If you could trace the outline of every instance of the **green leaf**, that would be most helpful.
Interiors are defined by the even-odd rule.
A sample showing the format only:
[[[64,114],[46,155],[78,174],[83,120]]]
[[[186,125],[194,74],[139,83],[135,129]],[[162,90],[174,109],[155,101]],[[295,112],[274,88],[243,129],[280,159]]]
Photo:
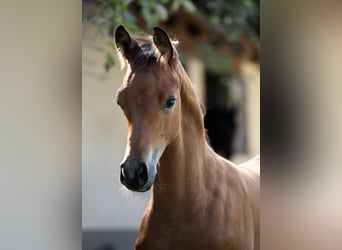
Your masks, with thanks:
[[[108,73],[112,67],[114,67],[116,63],[115,64],[115,60],[112,54],[108,53],[107,53],[106,57],[105,64],[104,64],[106,72]]]
[[[181,2],[179,0],[175,0],[172,2],[171,9],[170,7],[171,11],[175,11],[179,9],[181,5]]]
[[[244,1],[244,6],[248,9],[252,9],[254,6],[253,2],[251,0],[248,0]]]
[[[168,18],[168,13],[166,7],[164,7],[164,6],[160,4],[156,4],[155,8],[157,13],[158,13],[159,18],[164,21],[165,20]]]
[[[185,2],[184,0],[181,4],[184,8],[185,10],[191,13],[195,12],[196,11],[196,7],[195,6],[191,1],[187,0]]]
[[[111,23],[108,29],[108,36],[113,37],[114,30],[116,25],[112,23]]]
[[[210,22],[214,25],[221,23],[220,22],[220,18],[217,16],[213,16],[210,18]]]
[[[135,22],[136,18],[135,16],[128,12],[127,12],[123,14],[124,20],[125,18],[128,22],[133,23]]]

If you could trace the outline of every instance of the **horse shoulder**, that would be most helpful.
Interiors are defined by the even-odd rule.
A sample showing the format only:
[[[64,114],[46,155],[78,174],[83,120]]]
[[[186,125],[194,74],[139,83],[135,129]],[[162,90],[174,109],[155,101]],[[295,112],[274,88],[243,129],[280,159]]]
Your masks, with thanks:
[[[255,210],[259,210],[260,185],[260,158],[254,158],[238,166],[239,171],[241,176],[241,179],[245,188],[248,197],[256,208],[253,209]]]
[[[227,234],[226,249],[258,249],[259,225],[259,186],[259,176],[255,167],[257,168],[257,164],[255,162],[252,170],[245,169],[231,162],[221,158],[219,158],[218,168],[226,180],[225,185],[220,181],[221,185],[220,185],[225,191],[226,198],[220,200],[225,202],[226,206],[226,212],[229,214],[228,219],[224,220],[226,226]]]

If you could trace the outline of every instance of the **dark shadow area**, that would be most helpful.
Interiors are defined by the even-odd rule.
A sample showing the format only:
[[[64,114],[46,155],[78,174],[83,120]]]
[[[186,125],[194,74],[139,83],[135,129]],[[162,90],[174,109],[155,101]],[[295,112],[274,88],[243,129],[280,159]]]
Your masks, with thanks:
[[[206,107],[207,107],[205,119],[205,128],[206,128],[210,143],[215,152],[226,158],[232,157],[233,151],[233,141],[236,128],[236,124],[235,120],[237,108],[233,106],[228,105],[228,96],[229,90],[228,86],[224,81],[220,75],[206,71]]]
[[[134,249],[134,243],[137,236],[137,230],[91,230],[87,231],[82,231],[82,250],[130,250]]]

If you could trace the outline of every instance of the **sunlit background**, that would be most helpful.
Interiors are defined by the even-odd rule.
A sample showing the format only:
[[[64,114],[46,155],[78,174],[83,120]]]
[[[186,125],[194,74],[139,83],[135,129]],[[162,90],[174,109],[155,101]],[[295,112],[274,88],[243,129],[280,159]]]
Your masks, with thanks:
[[[116,91],[122,83],[125,70],[121,70],[114,46],[112,35],[116,25],[123,24],[132,35],[152,34],[152,26],[157,25],[165,29],[171,38],[179,41],[178,51],[181,61],[194,85],[200,99],[206,108],[205,124],[211,145],[217,153],[237,163],[244,161],[260,153],[260,89],[259,2],[254,0],[234,1],[207,1],[173,0],[156,1],[83,1],[82,83],[82,211],[83,249],[112,249],[121,250],[132,249],[142,215],[151,193],[137,194],[124,190],[119,180],[119,165],[124,155],[126,144],[126,121],[120,108],[113,102]]]

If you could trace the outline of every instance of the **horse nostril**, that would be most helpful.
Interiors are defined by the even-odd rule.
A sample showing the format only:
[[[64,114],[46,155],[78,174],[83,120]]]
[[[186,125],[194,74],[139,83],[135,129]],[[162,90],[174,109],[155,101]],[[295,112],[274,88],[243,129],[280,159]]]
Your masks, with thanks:
[[[123,162],[120,166],[120,179],[121,183],[130,189],[137,190],[141,189],[148,181],[148,169],[146,164],[142,162],[130,162],[130,164],[124,163]]]
[[[136,175],[141,183],[144,185],[147,182],[148,178],[148,173],[146,164],[141,162],[140,164],[139,162],[139,166],[136,172]]]
[[[143,174],[146,168],[146,165],[143,163],[139,163],[139,166],[137,170],[137,175],[139,175],[139,176]]]
[[[120,165],[120,181],[124,184],[127,180],[126,181],[127,177],[127,174],[124,168],[124,163]]]
[[[125,176],[124,169],[125,168],[121,167],[121,174],[124,178]]]

